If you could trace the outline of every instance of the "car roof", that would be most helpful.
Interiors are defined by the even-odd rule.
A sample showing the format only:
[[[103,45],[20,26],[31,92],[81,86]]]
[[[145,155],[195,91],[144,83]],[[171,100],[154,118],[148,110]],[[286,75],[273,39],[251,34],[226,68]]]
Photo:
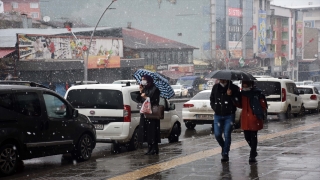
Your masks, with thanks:
[[[68,89],[68,90],[79,89],[110,89],[122,91],[120,90],[124,89],[138,89],[139,86],[137,85],[133,85],[127,86],[124,84],[93,84],[89,85],[83,85],[73,86]]]
[[[286,79],[272,78],[257,78],[257,81],[263,81],[278,82],[290,82],[294,83],[294,81],[290,79]]]
[[[299,85],[301,86],[297,86],[297,88],[313,88],[315,86],[311,85]]]
[[[33,87],[22,85],[0,85],[0,90],[48,90],[47,88],[37,87]]]
[[[10,84],[11,85],[15,85],[15,84],[19,85],[26,84],[30,84],[30,86],[34,87],[38,87],[47,88],[47,89],[49,88],[45,86],[39,83],[38,83],[31,81],[22,81],[8,80],[9,81],[5,80],[6,81],[0,80],[0,85]]]

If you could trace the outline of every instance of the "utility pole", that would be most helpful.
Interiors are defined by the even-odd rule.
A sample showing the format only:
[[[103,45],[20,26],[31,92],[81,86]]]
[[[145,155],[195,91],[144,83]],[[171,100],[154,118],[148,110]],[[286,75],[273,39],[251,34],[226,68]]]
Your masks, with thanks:
[[[214,71],[215,70],[217,69],[216,54],[216,0],[210,0],[210,23],[211,27],[210,36],[211,54],[212,61],[213,67]]]
[[[226,11],[226,55],[225,62],[227,62],[226,65],[226,69],[229,69],[230,56],[229,55],[230,51],[229,53],[229,9],[228,11],[229,4],[229,0],[225,0],[226,6],[225,5]],[[228,63],[227,61],[228,58]]]

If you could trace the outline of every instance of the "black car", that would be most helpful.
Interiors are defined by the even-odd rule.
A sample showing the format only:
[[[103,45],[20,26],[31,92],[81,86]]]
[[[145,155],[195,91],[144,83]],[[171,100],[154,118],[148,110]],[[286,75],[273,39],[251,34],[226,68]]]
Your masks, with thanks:
[[[2,81],[4,80],[0,80],[0,85],[21,85],[33,87],[39,87],[49,89],[49,88],[41,84],[35,82],[29,81],[22,81],[8,80]]]
[[[17,161],[39,157],[61,154],[70,154],[78,160],[88,160],[91,156],[92,151],[95,147],[96,143],[96,133],[95,128],[88,117],[78,113],[78,110],[74,109],[71,104],[58,94],[50,90],[44,88],[13,85],[1,85],[0,90],[0,175],[8,175],[14,173],[17,165]]]

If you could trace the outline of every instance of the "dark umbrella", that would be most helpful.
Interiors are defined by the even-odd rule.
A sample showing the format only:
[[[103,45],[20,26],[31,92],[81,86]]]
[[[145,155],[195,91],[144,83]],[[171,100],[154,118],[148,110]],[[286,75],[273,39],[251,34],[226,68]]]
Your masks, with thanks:
[[[228,80],[236,80],[253,81],[257,79],[250,74],[242,71],[234,70],[217,70],[210,73],[205,77],[208,78],[212,78]]]
[[[144,69],[138,69],[133,75],[133,76],[140,85],[140,82],[143,75],[148,75],[152,77],[155,85],[160,91],[160,96],[165,98],[168,99],[169,99],[175,95],[174,91],[170,85],[167,79],[162,76],[164,75],[157,74],[159,73],[149,71]]]

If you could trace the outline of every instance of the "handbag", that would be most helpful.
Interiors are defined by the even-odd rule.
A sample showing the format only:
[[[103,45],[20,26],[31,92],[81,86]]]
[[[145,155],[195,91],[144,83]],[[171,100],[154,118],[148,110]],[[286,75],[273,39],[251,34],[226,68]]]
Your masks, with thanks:
[[[152,114],[144,114],[146,119],[164,119],[164,106],[162,105],[156,105],[152,106]]]

